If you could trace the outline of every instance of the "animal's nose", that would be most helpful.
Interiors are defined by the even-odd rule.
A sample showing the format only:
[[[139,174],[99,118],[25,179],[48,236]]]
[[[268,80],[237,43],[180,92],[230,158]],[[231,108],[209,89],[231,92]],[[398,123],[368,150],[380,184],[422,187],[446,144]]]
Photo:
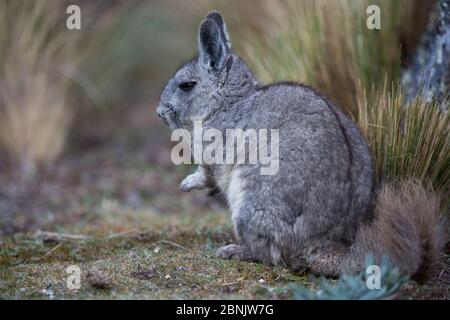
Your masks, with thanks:
[[[163,116],[164,111],[162,110],[164,110],[162,106],[160,105],[159,105],[156,110],[156,112],[161,119]]]
[[[175,114],[171,105],[167,104],[161,104],[157,107],[156,111],[158,115],[160,118],[164,118],[166,114],[172,115]]]

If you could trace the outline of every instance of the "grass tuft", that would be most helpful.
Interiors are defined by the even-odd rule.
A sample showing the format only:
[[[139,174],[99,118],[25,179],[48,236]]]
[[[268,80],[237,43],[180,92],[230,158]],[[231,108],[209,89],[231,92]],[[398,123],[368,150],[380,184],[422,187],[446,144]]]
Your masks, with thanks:
[[[363,133],[368,140],[374,156],[378,182],[407,179],[405,178],[414,177],[422,181],[431,182],[437,191],[441,192],[445,195],[449,195],[450,167],[450,114],[441,112],[440,103],[428,103],[419,97],[405,105],[403,95],[399,89],[394,88],[389,92],[386,88],[370,98],[363,90],[358,93],[358,123]],[[447,196],[442,198],[447,208],[450,203]]]
[[[11,163],[20,167],[25,174],[31,173],[35,170],[36,166],[53,161],[62,150],[72,115],[72,111],[67,105],[69,81],[64,71],[72,55],[70,46],[65,45],[65,27],[58,14],[58,6],[48,1],[1,1],[0,6],[0,79],[0,148],[8,157]]]

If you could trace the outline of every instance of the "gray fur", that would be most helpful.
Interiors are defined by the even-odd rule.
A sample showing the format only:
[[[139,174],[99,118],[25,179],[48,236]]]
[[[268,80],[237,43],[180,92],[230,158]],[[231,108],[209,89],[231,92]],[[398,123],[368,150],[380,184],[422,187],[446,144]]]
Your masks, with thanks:
[[[215,128],[224,131],[228,128],[279,129],[280,137],[280,171],[274,176],[260,174],[259,165],[218,165],[204,166],[183,181],[182,188],[186,191],[196,188],[217,188],[226,196],[230,207],[237,240],[237,244],[220,248],[217,252],[218,257],[260,261],[269,264],[285,264],[296,270],[310,269],[314,272],[329,275],[338,275],[348,264],[348,253],[361,224],[371,219],[373,190],[372,175],[372,162],[368,146],[357,127],[340,109],[309,87],[294,83],[285,82],[261,86],[244,62],[231,51],[228,33],[219,13],[214,13],[214,18],[209,17],[201,24],[199,36],[199,57],[183,65],[168,83],[162,94],[157,112],[172,128],[181,127],[191,130],[194,120],[202,119],[204,128]],[[178,89],[180,83],[196,80],[196,85],[189,93]]]

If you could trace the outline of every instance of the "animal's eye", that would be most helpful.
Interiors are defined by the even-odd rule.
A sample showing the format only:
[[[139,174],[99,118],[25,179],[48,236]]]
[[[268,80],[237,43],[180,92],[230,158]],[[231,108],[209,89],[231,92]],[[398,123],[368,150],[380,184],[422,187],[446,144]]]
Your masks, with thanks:
[[[187,92],[192,90],[195,87],[196,83],[197,82],[194,81],[190,82],[186,82],[179,84],[179,88],[183,91]]]

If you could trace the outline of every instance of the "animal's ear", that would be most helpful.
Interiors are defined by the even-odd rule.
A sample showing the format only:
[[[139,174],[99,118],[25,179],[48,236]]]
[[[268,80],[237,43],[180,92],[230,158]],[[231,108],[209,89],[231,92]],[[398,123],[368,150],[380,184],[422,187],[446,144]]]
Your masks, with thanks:
[[[219,12],[215,11],[212,11],[206,18],[206,19],[210,19],[214,21],[217,25],[221,33],[222,38],[226,45],[228,50],[232,49],[231,48],[231,45],[230,38],[226,25],[222,16]]]
[[[209,71],[217,72],[222,70],[230,53],[229,36],[228,38],[226,28],[220,13],[214,12],[209,14],[205,21],[201,25],[199,33],[199,61],[202,66]]]

